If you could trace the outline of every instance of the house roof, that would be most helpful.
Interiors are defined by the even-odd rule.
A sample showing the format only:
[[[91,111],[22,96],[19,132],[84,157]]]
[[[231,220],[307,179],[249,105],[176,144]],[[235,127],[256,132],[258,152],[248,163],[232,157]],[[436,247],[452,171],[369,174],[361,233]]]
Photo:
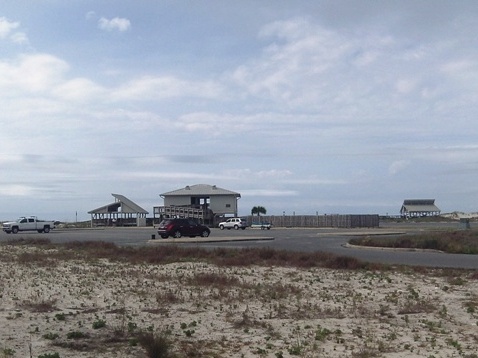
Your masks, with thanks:
[[[403,205],[434,205],[435,199],[405,199]]]
[[[92,214],[98,214],[105,213],[118,212],[118,210],[121,206],[121,213],[127,213],[148,214],[148,212],[132,201],[124,196],[119,194],[111,194],[116,198],[115,202],[90,211],[87,213]]]
[[[216,185],[198,184],[189,186],[183,188],[161,194],[162,197],[167,196],[207,196],[228,195],[232,195],[237,197],[241,197],[239,193],[217,187]]]
[[[404,200],[401,211],[412,212],[440,212],[440,210],[435,204],[435,200],[433,199],[412,199],[410,200]]]

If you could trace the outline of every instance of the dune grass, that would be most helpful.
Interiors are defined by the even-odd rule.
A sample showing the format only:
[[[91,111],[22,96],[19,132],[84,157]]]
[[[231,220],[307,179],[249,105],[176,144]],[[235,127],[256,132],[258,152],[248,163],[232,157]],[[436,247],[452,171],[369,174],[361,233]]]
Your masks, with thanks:
[[[320,357],[384,357],[391,353],[412,357],[453,356],[478,357],[472,353],[478,338],[471,334],[478,323],[477,273],[473,271],[401,267],[366,263],[354,258],[318,252],[303,253],[269,249],[223,249],[209,250],[177,246],[123,247],[103,242],[78,242],[54,244],[47,240],[33,238],[4,241],[0,247],[0,262],[4,262],[0,281],[0,295],[8,308],[3,323],[16,327],[23,321],[24,331],[9,334],[7,328],[0,342],[7,352],[20,351],[22,344],[13,345],[19,334],[42,341],[42,345],[34,346],[34,357],[77,357],[82,352],[91,356],[117,357],[117,349],[123,356],[150,357]]]

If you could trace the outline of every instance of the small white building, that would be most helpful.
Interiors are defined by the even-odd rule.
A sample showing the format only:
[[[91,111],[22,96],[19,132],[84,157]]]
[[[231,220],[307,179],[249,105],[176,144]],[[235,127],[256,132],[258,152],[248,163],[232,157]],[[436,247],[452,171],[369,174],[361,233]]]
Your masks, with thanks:
[[[410,218],[412,217],[436,216],[440,215],[440,210],[435,204],[435,199],[409,199],[405,200],[401,208],[400,213],[402,217]]]

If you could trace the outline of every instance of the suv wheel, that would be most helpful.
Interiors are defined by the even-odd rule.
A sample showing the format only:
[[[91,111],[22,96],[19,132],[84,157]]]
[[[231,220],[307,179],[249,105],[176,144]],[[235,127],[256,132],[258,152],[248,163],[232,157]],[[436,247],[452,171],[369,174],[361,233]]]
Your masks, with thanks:
[[[239,227],[236,223],[236,225],[234,225],[234,229],[237,230],[239,229]]]
[[[181,236],[182,236],[180,231],[175,231],[173,235],[174,238],[181,238]]]
[[[223,230],[224,230],[224,225],[220,225],[220,229]]]
[[[208,237],[209,236],[209,232],[207,230],[203,230],[202,234],[201,232],[201,237]]]

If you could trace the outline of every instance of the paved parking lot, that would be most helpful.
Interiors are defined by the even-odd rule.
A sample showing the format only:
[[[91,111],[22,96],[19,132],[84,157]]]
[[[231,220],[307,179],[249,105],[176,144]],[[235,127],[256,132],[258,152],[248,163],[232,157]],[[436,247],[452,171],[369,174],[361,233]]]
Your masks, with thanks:
[[[459,229],[459,224],[450,223],[412,224],[389,224],[377,229],[292,228],[274,228],[270,230],[251,229],[241,230],[221,230],[213,227],[210,238],[184,238],[180,240],[170,239],[161,239],[153,227],[145,228],[113,228],[66,230],[56,229],[47,234],[39,234],[35,232],[12,234],[0,233],[0,242],[13,238],[28,237],[45,237],[56,243],[74,241],[99,241],[112,242],[118,245],[132,246],[178,244],[208,248],[225,247],[235,248],[254,247],[270,247],[275,249],[308,252],[321,251],[329,252],[339,255],[345,255],[372,262],[443,267],[468,268],[478,269],[478,257],[474,255],[460,255],[432,252],[381,250],[345,247],[351,236],[360,235],[373,235],[377,234],[393,236],[399,234],[441,229]]]

